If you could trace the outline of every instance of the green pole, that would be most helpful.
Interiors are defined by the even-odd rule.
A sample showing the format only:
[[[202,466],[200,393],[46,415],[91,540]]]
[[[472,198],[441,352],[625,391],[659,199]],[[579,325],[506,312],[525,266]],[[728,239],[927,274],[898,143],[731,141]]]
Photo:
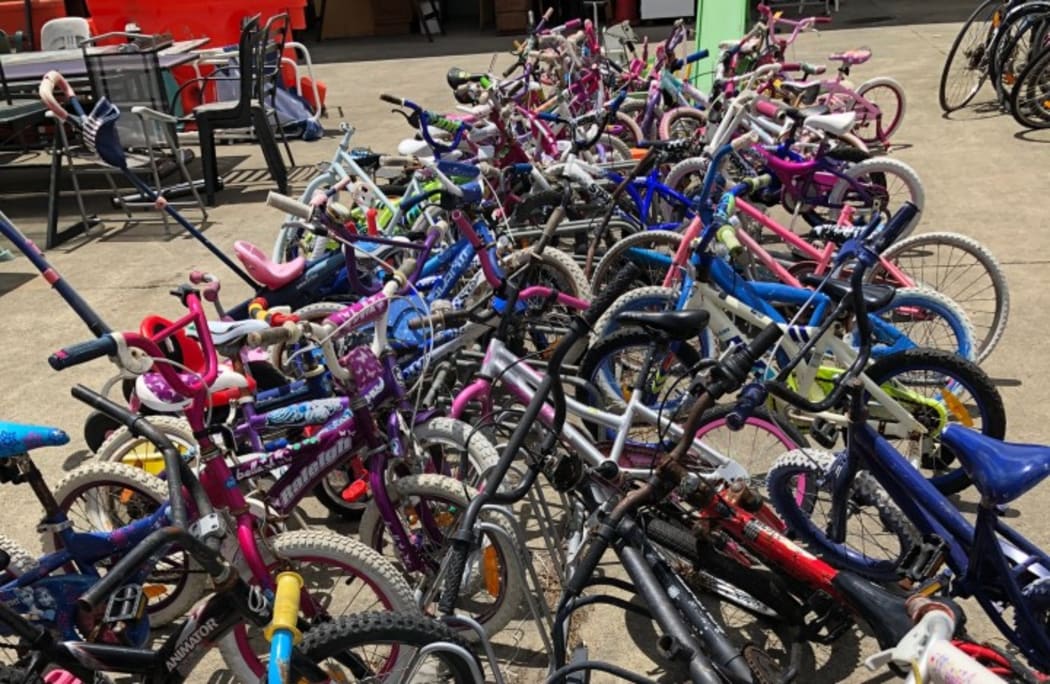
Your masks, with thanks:
[[[745,32],[748,0],[697,0],[696,35],[696,49],[706,48],[710,52],[710,56],[694,65],[694,84],[703,91],[708,91],[712,84],[712,74],[714,67],[714,61],[718,55],[718,46],[721,41],[740,39]]]

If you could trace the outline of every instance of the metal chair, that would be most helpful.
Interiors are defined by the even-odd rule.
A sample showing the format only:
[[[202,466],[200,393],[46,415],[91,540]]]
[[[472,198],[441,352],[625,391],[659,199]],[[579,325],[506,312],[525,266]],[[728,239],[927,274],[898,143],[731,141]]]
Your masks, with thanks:
[[[178,120],[169,112],[164,76],[159,63],[159,52],[172,43],[170,37],[156,37],[133,33],[111,32],[82,41],[83,55],[95,98],[105,97],[124,112],[117,124],[120,140],[125,149],[134,152],[128,156],[130,167],[150,175],[152,186],[173,205],[197,205],[203,220],[207,218],[207,211],[197,188],[202,182],[194,180],[186,165],[189,151],[180,147],[177,130]],[[111,174],[107,174],[117,204],[130,219],[133,209],[154,208],[154,202],[138,193],[120,194]],[[173,161],[182,178],[177,185],[165,188],[162,184],[162,164]],[[97,44],[114,39],[129,41],[117,46]],[[173,197],[189,194],[192,201],[178,202]],[[168,229],[168,215],[162,211],[160,215]]]
[[[63,17],[50,20],[44,24],[41,30],[41,50],[51,50],[74,49],[78,48],[83,40],[90,38],[90,28],[87,20],[81,17]]]

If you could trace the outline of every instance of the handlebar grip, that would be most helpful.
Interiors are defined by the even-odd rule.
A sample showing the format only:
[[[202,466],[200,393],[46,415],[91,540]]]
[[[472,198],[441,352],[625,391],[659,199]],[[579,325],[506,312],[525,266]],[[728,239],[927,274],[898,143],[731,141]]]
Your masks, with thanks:
[[[754,105],[755,111],[760,115],[772,118],[780,118],[781,114],[781,107],[769,100],[757,100]]]
[[[273,207],[288,214],[304,219],[310,219],[314,211],[311,206],[293,198],[270,190],[267,196],[266,201],[267,206]]]
[[[913,222],[920,212],[917,206],[910,201],[906,201],[890,218],[883,229],[876,235],[873,241],[873,248],[876,253],[880,253],[892,244]]]
[[[106,356],[114,356],[117,352],[117,343],[111,336],[105,336],[96,339],[75,344],[57,351],[48,358],[48,363],[54,370],[59,371],[72,366]]]
[[[464,310],[443,311],[429,316],[415,318],[409,321],[408,326],[410,330],[415,330],[424,329],[432,326],[435,328],[453,328],[458,327],[469,320],[470,313]]]
[[[271,346],[277,344],[291,341],[292,342],[296,341],[300,335],[300,329],[294,323],[286,323],[281,326],[259,331],[249,333],[246,337],[246,341],[248,346],[257,348]]]
[[[633,263],[629,263],[618,272],[614,278],[598,296],[591,301],[590,305],[581,315],[588,328],[592,328],[599,318],[622,294],[626,293],[635,282],[642,274],[638,266]]]
[[[561,28],[561,31],[566,32],[570,32],[578,30],[583,24],[582,20],[578,18],[568,20]]]
[[[731,391],[744,382],[747,378],[757,360],[763,356],[773,347],[783,334],[783,332],[777,323],[771,323],[754,338],[747,347],[730,355],[719,364],[718,370],[722,380],[727,386],[722,388],[723,393]]]
[[[754,413],[755,409],[764,404],[768,396],[768,392],[762,383],[749,383],[741,392],[735,406],[726,416],[726,423],[730,430],[739,431],[744,427],[748,418]]]
[[[502,77],[507,78],[522,66],[522,61],[518,60],[511,65],[502,72]]]
[[[469,542],[459,541],[454,541],[450,550],[450,555],[447,572],[445,576],[445,582],[439,604],[439,609],[442,614],[453,614],[465,572],[470,548]]]
[[[298,643],[302,637],[297,625],[300,601],[300,593],[304,584],[302,578],[297,572],[281,572],[277,577],[277,584],[273,607],[273,615],[270,624],[263,630],[267,640],[272,640],[274,633],[281,629],[286,630],[292,634],[293,643]]]
[[[379,100],[395,105],[400,106],[405,106],[405,101],[403,98],[399,98],[389,94],[379,94]]]
[[[730,223],[726,223],[717,229],[716,235],[716,239],[727,248],[730,256],[734,257],[740,253],[743,249],[742,245],[736,237],[736,227]]]

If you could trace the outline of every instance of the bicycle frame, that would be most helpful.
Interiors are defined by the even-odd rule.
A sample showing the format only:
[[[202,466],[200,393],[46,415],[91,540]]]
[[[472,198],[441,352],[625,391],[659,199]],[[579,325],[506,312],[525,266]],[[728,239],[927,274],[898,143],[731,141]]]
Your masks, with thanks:
[[[668,438],[675,440],[684,438],[680,427],[642,402],[640,393],[635,393],[628,402],[624,412],[620,414],[603,411],[566,396],[567,407],[570,414],[615,431],[618,436],[607,453],[597,447],[589,436],[569,422],[562,429],[562,439],[580,454],[591,468],[609,460],[617,463],[623,472],[637,478],[647,477],[651,473],[653,453],[630,454],[627,444],[627,435],[631,427],[640,423],[653,426],[667,432]],[[491,394],[493,380],[498,379],[508,392],[525,406],[530,402],[542,380],[543,376],[508,349],[500,340],[494,339],[490,343],[477,380],[463,389],[453,401],[450,416],[459,419],[464,415],[469,404],[476,401],[481,402],[485,416],[494,415]],[[712,468],[701,475],[711,480],[731,480],[747,477],[747,471],[736,462],[718,453],[700,440],[694,440],[694,446]],[[539,415],[539,420],[545,425],[551,426],[554,416],[553,407],[546,405]],[[624,458],[633,465],[624,468]]]
[[[1043,670],[1050,665],[1050,640],[1045,627],[1023,595],[1022,575],[1027,575],[1025,584],[1050,578],[1050,557],[1028,540],[1001,520],[995,506],[981,503],[974,525],[965,519],[954,504],[925,479],[922,474],[867,423],[850,421],[848,449],[844,454],[845,465],[836,481],[848,482],[862,465],[878,481],[896,504],[924,535],[935,535],[947,544],[946,562],[955,576],[949,587],[953,595],[975,598],[1003,634]],[[841,500],[836,496],[832,517],[833,528],[840,519],[836,512],[841,510]],[[1014,609],[1015,627],[1003,615],[1006,609],[1006,603]]]

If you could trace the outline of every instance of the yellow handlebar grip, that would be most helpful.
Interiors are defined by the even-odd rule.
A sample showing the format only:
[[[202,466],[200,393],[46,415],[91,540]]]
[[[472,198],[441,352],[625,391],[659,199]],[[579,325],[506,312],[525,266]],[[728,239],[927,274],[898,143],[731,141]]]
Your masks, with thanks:
[[[282,572],[277,577],[277,587],[271,624],[267,626],[264,632],[269,641],[276,629],[287,629],[293,636],[293,643],[298,644],[301,640],[302,636],[297,627],[300,598],[300,593],[303,586],[303,579],[297,572]]]
[[[730,224],[726,224],[719,228],[716,234],[717,239],[728,249],[730,255],[734,256],[740,253],[743,249],[743,247],[736,237],[736,228]]]

